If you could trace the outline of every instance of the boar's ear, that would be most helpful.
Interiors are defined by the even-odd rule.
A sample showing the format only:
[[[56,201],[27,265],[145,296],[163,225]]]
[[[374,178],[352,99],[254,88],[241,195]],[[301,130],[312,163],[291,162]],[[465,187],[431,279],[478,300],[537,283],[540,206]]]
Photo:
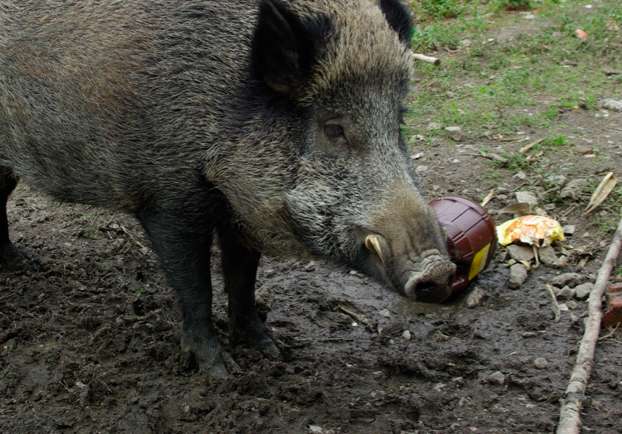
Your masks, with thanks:
[[[413,18],[411,13],[407,7],[399,0],[380,0],[380,7],[392,29],[397,32],[401,41],[408,46],[410,46],[410,42],[414,28],[413,25]]]
[[[312,68],[327,37],[332,29],[330,21],[327,17],[319,17],[303,20],[294,14],[282,0],[262,0],[259,4],[259,15],[252,44],[252,67],[256,77],[262,81],[270,88],[280,94],[291,95],[304,84],[305,79],[309,78]]]

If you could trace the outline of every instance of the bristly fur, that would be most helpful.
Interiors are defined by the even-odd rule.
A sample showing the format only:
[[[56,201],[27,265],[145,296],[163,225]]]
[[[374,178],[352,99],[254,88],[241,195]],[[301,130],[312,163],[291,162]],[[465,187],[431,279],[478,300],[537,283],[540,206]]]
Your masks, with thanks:
[[[421,249],[444,248],[437,236],[439,226],[416,189],[410,161],[399,132],[399,111],[412,75],[412,59],[405,35],[410,31],[410,17],[398,0],[242,0],[234,2],[211,0],[136,0],[127,2],[56,0],[0,0],[0,164],[34,187],[62,200],[110,207],[143,216],[149,213],[167,213],[189,233],[212,233],[220,215],[230,216],[250,246],[267,253],[285,255],[310,252],[353,264],[358,260],[361,245],[355,227],[412,238],[412,259]],[[332,112],[347,118],[351,128],[349,146],[336,149],[318,145],[323,118]],[[390,211],[405,197],[411,206],[397,214]],[[425,235],[402,227],[414,218]],[[295,37],[297,42],[269,37],[281,34]],[[396,215],[392,222],[380,216]],[[391,231],[381,225],[395,226]]]
[[[387,86],[397,82],[407,86],[412,76],[413,55],[408,47],[400,41],[400,35],[392,30],[377,2],[354,0],[325,0],[314,2],[313,7],[309,7],[309,2],[293,2],[294,8],[298,8],[300,15],[324,13],[333,21],[336,32],[328,39],[324,57],[315,65],[312,78],[298,98],[300,102],[310,104],[318,97],[328,92],[333,92],[344,82],[363,81],[372,86]]]

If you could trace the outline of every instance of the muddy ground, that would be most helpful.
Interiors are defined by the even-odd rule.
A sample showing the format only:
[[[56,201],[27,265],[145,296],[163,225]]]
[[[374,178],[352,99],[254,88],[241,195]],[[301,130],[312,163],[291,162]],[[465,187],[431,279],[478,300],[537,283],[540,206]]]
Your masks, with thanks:
[[[554,321],[550,300],[543,286],[555,273],[577,269],[578,255],[562,270],[539,267],[519,290],[509,290],[502,250],[477,284],[486,299],[468,309],[464,297],[446,306],[430,306],[407,301],[362,276],[324,263],[284,262],[263,259],[257,289],[267,313],[267,322],[283,347],[284,361],[271,361],[245,349],[234,349],[234,356],[244,372],[227,381],[210,382],[199,374],[185,371],[178,357],[179,315],[174,297],[134,219],[77,205],[61,205],[20,185],[10,203],[10,217],[16,244],[39,260],[39,269],[0,274],[0,433],[82,432],[173,433],[191,432],[302,433],[311,430],[341,433],[438,432],[545,433],[554,431],[560,403],[582,331],[583,301]],[[619,332],[600,343],[584,413],[585,432],[618,433],[622,427],[622,342]],[[445,179],[424,178],[429,190],[434,183],[437,195],[460,190],[451,179],[469,179],[478,169],[476,161]],[[226,340],[225,318],[220,276],[215,269],[218,322]],[[606,241],[588,238],[582,244],[595,246],[596,256],[581,273],[595,272]],[[538,370],[533,359],[544,357],[549,365]],[[613,161],[619,163],[621,155],[611,147]],[[601,127],[593,118],[590,124],[595,131]],[[589,223],[576,217],[580,229]],[[622,126],[622,115],[613,119]],[[437,157],[440,171],[444,160]]]

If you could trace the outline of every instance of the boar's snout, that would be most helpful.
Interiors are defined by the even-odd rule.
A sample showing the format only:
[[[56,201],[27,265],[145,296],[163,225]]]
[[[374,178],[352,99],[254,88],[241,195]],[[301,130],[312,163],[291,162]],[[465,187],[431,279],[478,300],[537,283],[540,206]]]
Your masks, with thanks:
[[[451,294],[451,289],[449,285],[450,279],[456,271],[456,266],[445,256],[441,255],[439,251],[433,249],[423,252],[421,255],[420,271],[411,272],[403,288],[405,295],[416,300],[426,302],[441,302],[446,300]]]
[[[399,247],[401,243],[386,238],[378,233],[365,236],[364,249],[372,260],[367,262],[367,269],[370,273],[379,277],[392,286],[399,292],[409,298],[417,301],[437,303],[447,300],[451,294],[450,281],[456,270],[455,264],[451,262],[444,248],[429,248],[418,252],[412,247],[406,251]]]
[[[362,228],[363,261],[360,262],[366,272],[378,278],[412,300],[437,303],[447,300],[451,294],[450,282],[456,270],[456,266],[450,259],[447,249],[447,238],[433,209],[428,206],[425,200],[414,186],[405,182],[398,182],[389,186],[380,207],[369,219],[369,223]]]

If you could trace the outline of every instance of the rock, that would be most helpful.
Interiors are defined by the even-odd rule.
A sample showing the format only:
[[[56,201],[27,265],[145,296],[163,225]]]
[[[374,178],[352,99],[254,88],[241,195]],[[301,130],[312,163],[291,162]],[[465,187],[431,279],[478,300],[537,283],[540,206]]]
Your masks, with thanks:
[[[310,261],[304,268],[304,271],[308,272],[312,272],[315,271],[316,267],[315,263],[314,261]]]
[[[487,381],[487,382],[491,384],[502,385],[504,384],[506,379],[505,375],[501,372],[500,371],[496,371],[488,376]]]
[[[563,228],[564,234],[566,235],[573,236],[576,231],[576,226],[574,225],[564,225]]]
[[[449,135],[450,138],[455,141],[462,141],[464,137],[461,127],[457,126],[450,126],[445,128],[445,130]]]
[[[576,298],[580,300],[584,300],[588,298],[594,286],[593,283],[588,282],[579,285],[574,288],[575,295],[575,299]]]
[[[587,186],[587,179],[573,179],[564,187],[560,193],[560,198],[565,199],[571,199],[576,200],[580,198],[583,192]]]
[[[558,288],[554,289],[554,293],[555,293],[557,299],[564,300],[570,299],[570,298],[574,297],[575,293],[574,289],[573,289],[568,286],[564,286],[564,287],[560,289]]]
[[[309,433],[314,434],[323,434],[324,432],[323,428],[319,426],[315,425],[309,425],[308,427]]]
[[[392,315],[391,314],[388,309],[383,309],[379,311],[379,313],[380,315],[386,318],[388,318]]]
[[[525,191],[520,191],[515,193],[516,198],[519,203],[526,203],[530,205],[534,206],[538,204],[538,200],[535,195],[529,192]]]
[[[519,262],[524,261],[528,262],[534,259],[534,255],[533,248],[521,245],[512,244],[507,247],[507,251],[510,257],[515,260]]]
[[[525,266],[519,263],[510,266],[510,277],[509,284],[510,288],[515,289],[519,288],[523,284],[527,278],[528,274],[527,270]]]
[[[569,309],[573,310],[577,308],[578,306],[577,302],[573,301],[575,300],[571,300],[566,303]]]
[[[419,165],[415,168],[415,172],[418,174],[420,174],[425,172],[429,169],[428,166],[423,165]]]
[[[587,280],[586,276],[582,275],[583,274],[568,272],[570,273],[564,273],[557,276],[552,279],[551,282],[552,286],[561,287],[568,285],[573,287]]]
[[[436,122],[431,122],[427,125],[427,129],[430,130],[438,130],[442,128],[441,124]]]
[[[487,296],[484,290],[481,287],[477,286],[467,295],[466,300],[466,306],[469,308],[473,308],[477,306],[481,305]]]
[[[553,267],[559,268],[563,267],[567,265],[567,260],[564,258],[559,258],[556,253],[552,246],[547,246],[539,249],[538,253],[541,263],[548,266]]]
[[[561,188],[566,184],[567,180],[566,176],[559,174],[561,175],[550,175],[545,178],[546,183],[553,187]]]
[[[547,360],[546,359],[542,357],[539,357],[534,360],[534,366],[538,369],[543,369],[547,368],[549,364]]]
[[[617,100],[609,98],[608,98],[601,100],[601,107],[605,109],[615,111],[622,112],[622,100]]]
[[[524,171],[520,171],[513,175],[513,179],[514,178],[521,180],[526,180],[527,178],[527,176]]]
[[[407,340],[411,340],[411,332],[408,330],[404,330],[402,334],[402,337]]]

